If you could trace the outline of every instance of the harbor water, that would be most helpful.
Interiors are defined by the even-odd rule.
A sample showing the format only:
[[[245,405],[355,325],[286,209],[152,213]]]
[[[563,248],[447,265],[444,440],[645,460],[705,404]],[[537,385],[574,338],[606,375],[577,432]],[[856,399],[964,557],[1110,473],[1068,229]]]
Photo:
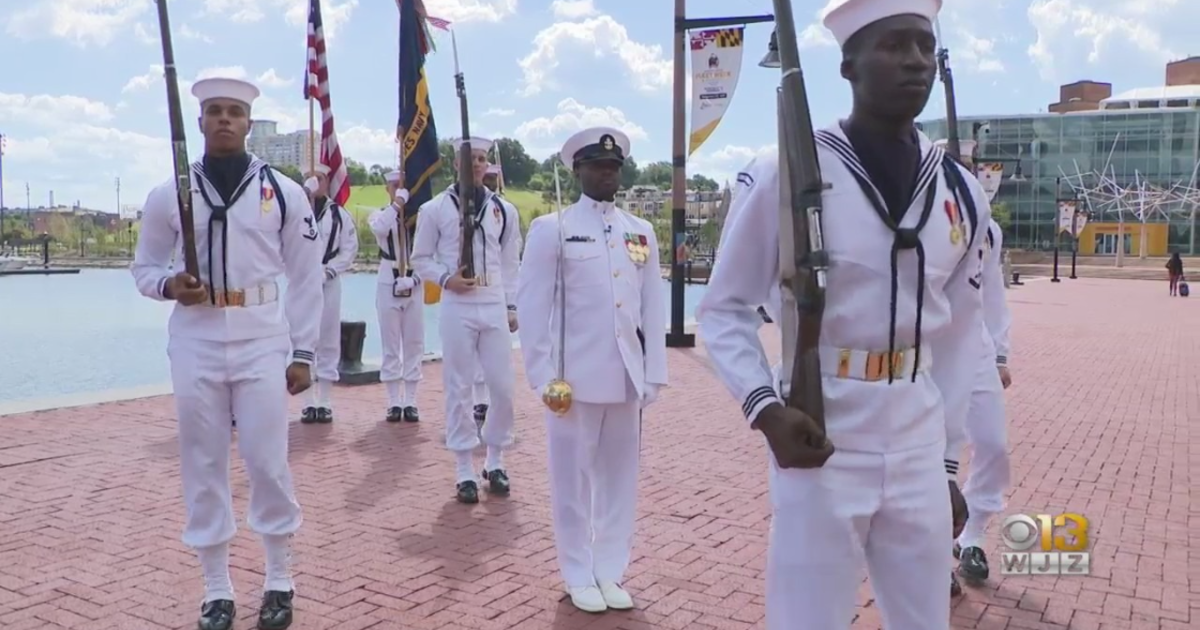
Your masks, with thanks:
[[[173,304],[149,300],[138,293],[127,269],[85,269],[75,276],[0,276],[0,403],[159,385],[169,383],[166,325]],[[376,275],[372,274],[350,274],[342,278],[342,320],[367,322],[367,336],[364,346],[364,362],[378,364],[381,352],[375,308]],[[434,305],[425,308],[426,353],[439,353],[438,307]],[[690,320],[705,287],[697,284],[686,288],[685,319]],[[664,280],[664,299],[670,300],[669,284]]]

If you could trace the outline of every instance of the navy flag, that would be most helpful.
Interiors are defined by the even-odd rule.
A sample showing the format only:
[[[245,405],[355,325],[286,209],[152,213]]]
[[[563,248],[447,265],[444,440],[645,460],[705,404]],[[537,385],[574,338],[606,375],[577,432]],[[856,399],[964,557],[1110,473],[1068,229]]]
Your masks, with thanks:
[[[405,185],[411,196],[405,206],[415,211],[433,197],[432,178],[441,166],[435,122],[430,102],[428,82],[425,71],[425,60],[433,42],[427,27],[428,17],[422,0],[397,0],[400,16],[399,63],[399,115],[397,132],[400,137]]]

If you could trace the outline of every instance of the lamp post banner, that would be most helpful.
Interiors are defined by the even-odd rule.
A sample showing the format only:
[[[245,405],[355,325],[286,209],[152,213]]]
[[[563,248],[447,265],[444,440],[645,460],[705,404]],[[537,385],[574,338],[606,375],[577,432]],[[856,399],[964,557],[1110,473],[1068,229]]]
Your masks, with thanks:
[[[1003,163],[993,162],[984,162],[977,165],[976,172],[977,178],[985,191],[988,197],[989,202],[993,202],[1001,184],[1003,173]]]
[[[1058,206],[1058,216],[1059,232],[1075,233],[1074,227],[1076,215],[1077,203],[1071,199],[1067,201],[1059,201]]]
[[[737,85],[742,63],[744,27],[706,30],[692,33],[690,38],[692,77],[692,92],[691,129],[689,145],[689,156],[693,154],[714,132],[728,108]]]

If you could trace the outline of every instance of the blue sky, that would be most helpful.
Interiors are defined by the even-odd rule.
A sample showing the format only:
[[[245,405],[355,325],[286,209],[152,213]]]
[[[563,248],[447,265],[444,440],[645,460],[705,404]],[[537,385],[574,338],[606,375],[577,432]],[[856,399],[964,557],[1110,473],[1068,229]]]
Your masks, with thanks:
[[[27,182],[34,206],[47,203],[51,189],[57,202],[112,210],[116,204],[115,178],[121,178],[121,204],[141,205],[149,188],[169,177],[168,126],[154,3],[149,0],[3,0],[0,6],[0,133],[8,137],[3,176],[5,206],[24,206]],[[536,159],[547,157],[576,129],[599,124],[623,127],[633,138],[632,154],[640,163],[670,159],[672,2],[665,0],[425,0],[430,14],[453,21],[467,82],[475,134],[519,138]],[[1195,0],[947,0],[941,22],[955,72],[960,116],[1041,112],[1058,96],[1058,85],[1084,78],[1113,82],[1115,92],[1163,83],[1165,61],[1189,56],[1200,7]],[[282,131],[307,128],[307,105],[300,97],[305,55],[306,0],[171,0],[171,17],[193,159],[202,148],[193,124],[196,108],[185,83],[203,74],[228,73],[255,79],[265,93],[253,115],[278,120]],[[391,163],[396,115],[397,14],[393,0],[323,0],[323,12],[328,29],[333,107],[344,153],[366,163]],[[748,26],[743,72],[730,108],[718,130],[689,161],[689,170],[723,181],[756,154],[773,150],[777,72],[756,67],[770,36],[769,24]],[[837,72],[839,53],[816,19],[827,0],[798,0],[793,3],[814,121],[826,125],[849,110],[849,90]],[[437,30],[438,48],[427,67],[440,137],[456,136],[459,124],[449,36]],[[771,13],[770,0],[688,0],[690,18]],[[941,88],[936,90],[924,117],[943,114]]]

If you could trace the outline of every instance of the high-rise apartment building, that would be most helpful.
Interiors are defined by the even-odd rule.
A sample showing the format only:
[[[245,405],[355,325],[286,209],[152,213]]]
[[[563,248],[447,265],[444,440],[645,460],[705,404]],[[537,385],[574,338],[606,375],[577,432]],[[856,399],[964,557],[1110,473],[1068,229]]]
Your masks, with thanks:
[[[293,167],[302,171],[306,170],[311,158],[311,145],[308,130],[296,131],[284,134],[278,133],[276,121],[266,120],[254,120],[251,124],[251,130],[247,142],[247,150],[276,168]]]

